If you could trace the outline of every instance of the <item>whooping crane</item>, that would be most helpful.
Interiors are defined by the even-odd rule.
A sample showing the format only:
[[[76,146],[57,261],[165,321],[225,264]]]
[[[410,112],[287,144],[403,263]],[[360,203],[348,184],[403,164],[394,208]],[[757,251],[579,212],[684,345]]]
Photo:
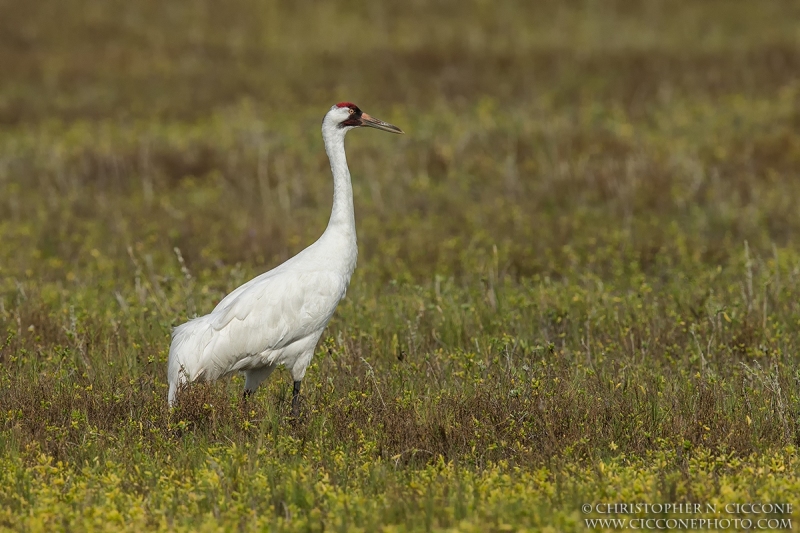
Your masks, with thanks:
[[[333,208],[327,228],[318,240],[282,264],[242,285],[222,299],[212,312],[174,328],[168,362],[169,404],[174,406],[179,388],[189,382],[214,380],[241,370],[246,375],[244,395],[249,396],[281,363],[287,367],[293,379],[292,415],[298,416],[300,386],[318,341],[341,299],[345,296],[357,259],[357,245],[351,180],[344,147],[345,134],[353,128],[367,126],[394,133],[404,133],[399,128],[370,116],[350,102],[342,102],[331,107],[322,121],[322,135],[334,178]]]

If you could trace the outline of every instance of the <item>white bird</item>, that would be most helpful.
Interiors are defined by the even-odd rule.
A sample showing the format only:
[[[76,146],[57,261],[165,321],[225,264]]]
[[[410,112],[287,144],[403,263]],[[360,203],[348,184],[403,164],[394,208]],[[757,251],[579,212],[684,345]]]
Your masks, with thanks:
[[[212,381],[242,370],[246,375],[244,395],[248,396],[281,364],[288,368],[294,381],[292,404],[292,415],[298,416],[300,386],[318,341],[341,299],[345,296],[357,259],[357,243],[351,180],[344,147],[345,134],[353,128],[367,126],[395,133],[404,133],[399,128],[370,116],[350,102],[342,102],[331,107],[322,121],[322,135],[334,178],[333,208],[327,228],[318,240],[282,264],[242,285],[222,299],[212,312],[174,328],[168,362],[169,404],[174,406],[178,392],[185,384],[196,381]]]

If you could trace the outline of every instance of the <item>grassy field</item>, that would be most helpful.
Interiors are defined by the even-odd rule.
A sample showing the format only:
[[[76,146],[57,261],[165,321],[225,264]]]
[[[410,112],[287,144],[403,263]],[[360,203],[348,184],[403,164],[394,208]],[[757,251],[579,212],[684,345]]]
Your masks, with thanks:
[[[584,518],[691,518],[800,520],[800,33],[800,3],[775,1],[357,2],[43,0],[38,2],[0,2],[0,529],[27,531],[414,531],[601,530]],[[240,377],[192,387],[174,413],[166,407],[166,364],[171,327],[212,308],[228,291],[300,251],[324,231],[333,187],[319,131],[322,114],[342,99],[406,130],[402,137],[361,130],[347,136],[360,245],[359,266],[305,378],[302,417],[290,422],[291,378],[280,370],[245,405]],[[596,504],[700,502],[702,514],[663,512],[603,515]],[[727,512],[725,505],[748,502],[794,504],[788,512],[757,516]]]

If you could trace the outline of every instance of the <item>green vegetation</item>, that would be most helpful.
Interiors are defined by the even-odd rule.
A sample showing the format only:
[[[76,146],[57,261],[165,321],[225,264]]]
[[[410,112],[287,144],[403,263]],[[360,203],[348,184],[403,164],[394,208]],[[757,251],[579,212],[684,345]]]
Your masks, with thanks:
[[[0,529],[29,531],[174,530],[429,531],[587,530],[581,504],[609,502],[793,503],[796,521],[800,486],[800,82],[800,4],[788,1],[560,2],[208,2],[49,0],[0,4],[0,501]],[[322,232],[330,212],[331,179],[318,128],[324,112],[338,100],[348,100],[407,131],[402,138],[357,130],[348,139],[360,244],[359,267],[304,381],[303,415],[295,424],[288,419],[291,388],[288,372],[277,372],[246,404],[241,401],[242,378],[192,387],[174,413],[166,407],[166,362],[171,327],[212,308],[227,291],[303,249]]]

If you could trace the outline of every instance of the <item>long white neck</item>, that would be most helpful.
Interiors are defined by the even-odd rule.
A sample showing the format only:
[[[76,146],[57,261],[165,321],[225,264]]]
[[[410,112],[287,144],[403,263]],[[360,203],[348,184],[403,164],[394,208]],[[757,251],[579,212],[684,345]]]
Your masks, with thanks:
[[[323,127],[323,138],[326,151],[329,158],[334,181],[332,210],[326,233],[333,231],[342,233],[354,240],[356,235],[352,186],[344,146],[344,139],[345,131],[337,128],[329,128]]]

